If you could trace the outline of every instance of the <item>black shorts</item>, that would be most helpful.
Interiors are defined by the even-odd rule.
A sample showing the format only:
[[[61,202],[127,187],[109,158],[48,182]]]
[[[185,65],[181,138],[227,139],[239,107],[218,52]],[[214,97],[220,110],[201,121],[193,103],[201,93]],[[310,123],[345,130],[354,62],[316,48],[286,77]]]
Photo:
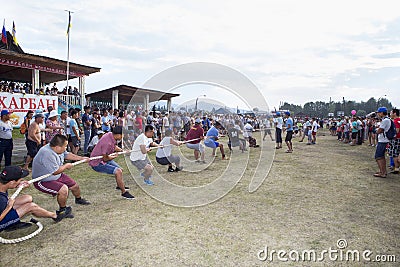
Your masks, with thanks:
[[[286,134],[285,142],[291,141],[292,139],[293,131],[287,131]]]
[[[352,132],[351,135],[352,140],[353,139],[357,139],[358,132]]]
[[[29,139],[28,140],[27,138],[25,143],[27,148],[27,154],[32,158],[34,158],[38,152],[39,148],[39,146],[36,142]]]
[[[77,139],[79,138],[75,136],[71,136],[71,141],[74,147],[79,147],[80,145],[80,140]]]

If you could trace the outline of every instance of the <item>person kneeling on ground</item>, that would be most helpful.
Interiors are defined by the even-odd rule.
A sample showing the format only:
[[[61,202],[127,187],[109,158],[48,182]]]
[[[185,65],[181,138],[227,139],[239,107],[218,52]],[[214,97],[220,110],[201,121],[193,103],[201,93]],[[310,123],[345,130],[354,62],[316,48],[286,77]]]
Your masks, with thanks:
[[[216,156],[215,151],[217,147],[219,147],[222,155],[222,160],[229,159],[227,158],[226,157],[224,151],[223,144],[216,141],[219,139],[219,132],[218,130],[222,129],[222,126],[217,120],[212,127],[207,131],[206,138],[205,143],[204,141],[205,146],[209,147],[213,149],[213,151],[212,155],[215,156]]]
[[[65,214],[58,214],[46,210],[34,203],[31,195],[25,195],[19,196],[15,199],[8,199],[8,189],[13,189],[20,186],[29,187],[29,183],[21,179],[29,174],[29,172],[17,166],[7,166],[0,174],[0,231],[5,230],[12,230],[31,226],[31,224],[22,222],[19,220],[26,215],[31,214],[37,217],[51,218],[56,222],[61,221],[65,216]]]
[[[121,148],[117,146],[117,141],[121,141],[123,137],[122,130],[122,126],[115,126],[112,131],[103,135],[91,153],[91,157],[103,156],[101,159],[93,160],[89,162],[89,165],[97,172],[109,174],[113,174],[115,177],[117,185],[116,190],[121,190],[121,196],[132,201],[135,197],[128,192],[129,188],[125,186],[123,179],[123,170],[114,160],[118,155],[114,152],[122,152]]]
[[[132,149],[131,156],[130,154],[130,159],[133,165],[140,171],[145,170],[141,174],[142,177],[144,177],[144,183],[151,186],[155,184],[150,180],[154,167],[151,164],[147,156],[147,154],[150,150],[149,146],[153,146],[157,147],[158,145],[154,142],[152,138],[154,134],[154,127],[151,125],[145,125],[145,132],[139,135],[134,142]]]
[[[169,165],[168,170],[168,172],[177,172],[182,170],[184,168],[180,166],[180,158],[181,157],[172,155],[172,145],[179,146],[183,144],[183,142],[175,140],[171,137],[172,133],[172,130],[168,129],[166,130],[165,131],[165,136],[162,140],[159,145],[162,146],[157,150],[156,155],[156,160],[159,164],[164,165]],[[173,163],[177,166],[174,170],[172,164],[172,162]]]
[[[72,208],[66,206],[69,191],[70,189],[75,198],[75,204],[88,205],[91,203],[81,197],[81,193],[79,185],[74,180],[63,172],[73,167],[72,163],[68,163],[64,164],[64,159],[77,161],[82,160],[88,160],[88,157],[82,157],[65,151],[68,144],[67,136],[56,134],[49,143],[40,149],[33,161],[32,170],[32,178],[34,179],[44,175],[51,174],[50,176],[34,183],[34,187],[40,191],[57,197],[57,201],[59,206],[59,210],[56,213],[62,217],[64,213],[66,218],[73,218],[72,212]]]
[[[195,162],[205,163],[205,151],[204,147],[201,142],[204,138],[204,131],[201,125],[201,122],[199,118],[196,118],[194,126],[191,127],[185,139],[186,141],[193,140],[193,141],[186,143],[186,145],[189,149],[193,149],[194,151]]]

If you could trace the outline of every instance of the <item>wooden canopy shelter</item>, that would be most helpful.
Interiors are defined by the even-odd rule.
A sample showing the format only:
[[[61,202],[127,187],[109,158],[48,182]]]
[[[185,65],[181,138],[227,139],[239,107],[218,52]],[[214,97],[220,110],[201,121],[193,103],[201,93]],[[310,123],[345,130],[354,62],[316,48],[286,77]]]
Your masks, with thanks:
[[[119,108],[120,105],[126,105],[130,103],[138,103],[143,104],[144,110],[149,110],[149,103],[162,100],[167,100],[167,108],[170,112],[171,108],[171,99],[174,97],[179,96],[179,94],[168,93],[154,90],[150,89],[145,89],[132,86],[124,85],[119,85],[114,87],[106,89],[101,90],[97,92],[86,94],[87,102],[98,102],[107,103],[115,109]]]

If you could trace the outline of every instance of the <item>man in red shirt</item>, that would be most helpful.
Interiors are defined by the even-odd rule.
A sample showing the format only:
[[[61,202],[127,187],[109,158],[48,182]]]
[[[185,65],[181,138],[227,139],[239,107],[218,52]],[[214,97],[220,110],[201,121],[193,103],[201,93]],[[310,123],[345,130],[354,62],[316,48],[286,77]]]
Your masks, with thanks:
[[[394,122],[396,129],[397,134],[395,138],[392,140],[390,140],[389,153],[389,157],[393,157],[394,165],[395,165],[393,170],[391,173],[397,174],[400,172],[399,168],[400,164],[400,160],[399,156],[400,152],[400,123],[399,110],[397,109],[392,109],[391,114],[390,112],[391,118]]]
[[[188,141],[186,140],[198,139],[187,143],[186,146],[191,149],[194,149],[194,155],[196,162],[203,163],[205,163],[205,152],[204,145],[200,143],[202,142],[200,141],[204,139],[204,131],[201,125],[201,121],[198,117],[195,121],[195,125],[191,127],[187,134],[185,140]],[[199,157],[201,158],[199,161]]]

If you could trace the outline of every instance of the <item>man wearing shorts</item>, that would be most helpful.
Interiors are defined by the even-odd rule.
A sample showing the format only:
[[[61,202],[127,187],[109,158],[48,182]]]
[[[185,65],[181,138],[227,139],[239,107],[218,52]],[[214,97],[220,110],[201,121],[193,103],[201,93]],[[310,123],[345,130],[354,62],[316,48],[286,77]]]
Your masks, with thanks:
[[[83,157],[66,152],[66,147],[68,143],[67,138],[60,134],[56,134],[49,143],[40,149],[33,161],[32,170],[32,178],[34,179],[47,174],[51,173],[52,175],[38,182],[34,183],[35,188],[42,192],[53,196],[57,196],[57,200],[59,207],[57,214],[68,214],[64,217],[73,217],[72,212],[72,208],[66,206],[69,191],[70,189],[75,198],[75,204],[88,205],[91,203],[81,197],[80,189],[77,183],[71,178],[63,172],[73,167],[72,163],[68,163],[64,164],[64,159],[71,160],[84,160],[89,158]]]
[[[80,139],[81,141],[80,134],[78,124],[76,120],[78,116],[78,112],[76,110],[72,110],[71,113],[71,119],[69,123],[70,127],[71,137],[72,146],[72,150],[71,152],[76,155],[78,153],[80,145]]]
[[[378,143],[376,147],[375,158],[379,168],[379,172],[375,173],[374,175],[375,177],[386,178],[387,173],[386,170],[386,163],[385,154],[387,145],[389,141],[385,134],[390,128],[391,126],[391,121],[387,116],[387,108],[385,107],[380,107],[377,111],[377,113],[378,117],[382,119],[382,120],[379,127],[377,131],[378,139]]]
[[[177,172],[182,170],[183,168],[180,164],[180,157],[175,155],[172,155],[172,145],[178,146],[182,145],[182,142],[176,140],[171,137],[172,133],[172,129],[168,129],[164,132],[165,136],[162,140],[159,145],[162,146],[157,150],[156,155],[156,162],[162,165],[168,165],[168,172]],[[172,164],[175,164],[175,168],[174,170]]]
[[[34,158],[38,152],[40,144],[41,144],[41,131],[39,125],[39,124],[43,123],[45,116],[41,113],[39,113],[34,116],[35,120],[30,125],[28,129],[28,134],[25,142],[27,150],[27,158],[24,166],[23,169],[28,170],[28,167],[31,162]]]
[[[204,138],[204,131],[202,127],[201,122],[199,118],[196,118],[194,126],[192,126],[185,138],[186,141],[196,139],[198,139],[187,143],[186,142],[186,146],[190,149],[194,149],[194,155],[196,162],[205,163],[205,151],[204,147],[201,142]]]
[[[209,147],[213,149],[213,151],[212,155],[215,156],[216,156],[215,151],[218,146],[222,155],[222,160],[229,159],[227,158],[226,157],[224,151],[223,144],[216,141],[219,139],[219,129],[222,129],[222,126],[217,120],[212,127],[207,131],[206,138],[205,143],[204,141],[205,146]]]
[[[46,210],[34,203],[31,195],[25,195],[19,196],[13,200],[8,197],[8,189],[14,189],[20,186],[29,187],[29,183],[21,179],[29,174],[29,172],[20,168],[19,166],[7,166],[0,174],[0,231],[5,229],[22,228],[32,225],[30,224],[21,222],[20,219],[26,215],[31,214],[37,217],[51,218],[56,222],[61,221],[65,216],[65,214],[57,214]]]
[[[285,114],[286,121],[285,128],[286,133],[285,142],[288,148],[289,149],[285,152],[288,153],[292,153],[293,151],[292,141],[293,131],[293,119],[289,116],[291,115],[289,111],[286,111]]]
[[[145,132],[139,135],[134,142],[132,149],[131,156],[130,154],[130,159],[133,165],[140,171],[143,171],[140,176],[144,177],[144,183],[151,186],[155,184],[150,180],[153,171],[153,167],[148,159],[147,154],[150,150],[149,146],[158,146],[153,140],[152,138],[154,134],[154,127],[151,125],[145,125]]]
[[[96,145],[91,153],[91,157],[102,156],[102,158],[97,160],[93,160],[89,162],[89,165],[97,172],[109,174],[115,176],[116,181],[117,185],[116,189],[121,191],[121,196],[132,201],[135,197],[128,192],[129,188],[124,185],[122,169],[114,160],[118,155],[111,155],[116,152],[120,152],[123,150],[117,146],[117,141],[121,141],[123,137],[122,130],[122,126],[115,126],[112,131],[103,135]]]

